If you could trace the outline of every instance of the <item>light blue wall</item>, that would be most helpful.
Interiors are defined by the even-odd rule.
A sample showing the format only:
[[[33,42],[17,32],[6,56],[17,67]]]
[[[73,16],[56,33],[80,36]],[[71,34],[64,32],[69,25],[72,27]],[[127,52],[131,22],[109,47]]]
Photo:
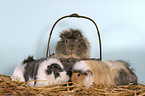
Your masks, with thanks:
[[[145,83],[145,22],[145,0],[0,0],[0,66],[1,64],[0,70],[0,74],[4,74],[11,75],[15,67],[19,65],[23,59],[29,55],[33,55],[35,59],[42,58],[40,57],[45,57],[48,37],[50,31],[52,26],[56,20],[62,16],[71,14],[76,13],[90,17],[98,24],[99,29],[101,33],[103,50],[103,60],[115,60],[120,59],[125,60],[131,63],[131,65],[135,70],[135,72],[139,78],[139,82],[144,81]],[[88,39],[91,45],[91,57],[98,57],[98,41],[96,33],[96,30],[94,26],[91,22],[84,19],[66,19],[59,22],[55,28],[52,36],[51,43],[51,52],[54,52],[56,43],[58,41],[59,33],[63,30],[69,28],[77,28],[83,31],[83,33]]]

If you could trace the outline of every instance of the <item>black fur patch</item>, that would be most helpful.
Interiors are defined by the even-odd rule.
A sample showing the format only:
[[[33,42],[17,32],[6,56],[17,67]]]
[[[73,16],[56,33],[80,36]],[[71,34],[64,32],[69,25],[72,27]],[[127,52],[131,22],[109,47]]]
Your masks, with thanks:
[[[49,75],[53,72],[55,76],[55,78],[59,77],[60,76],[60,72],[63,72],[63,69],[56,63],[54,63],[49,66],[47,66],[46,74],[47,73]]]
[[[114,78],[116,86],[117,85],[128,85],[129,83],[133,83],[133,85],[137,85],[137,77],[136,76],[131,69],[128,68],[128,71],[130,72],[126,72],[126,70],[122,69],[117,73],[120,75],[117,75],[119,76]]]
[[[80,70],[72,70],[76,73],[84,73]]]
[[[47,66],[47,70],[46,71],[48,75],[52,74],[51,66]]]
[[[36,60],[33,59],[33,56],[30,56],[22,62],[25,63],[23,64],[28,63]]]

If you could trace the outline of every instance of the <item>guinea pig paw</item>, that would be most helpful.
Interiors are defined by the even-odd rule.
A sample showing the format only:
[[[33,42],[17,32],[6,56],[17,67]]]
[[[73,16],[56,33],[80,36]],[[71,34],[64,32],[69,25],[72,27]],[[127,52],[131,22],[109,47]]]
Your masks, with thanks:
[[[14,81],[20,81],[20,77],[16,76],[11,76],[11,80]]]

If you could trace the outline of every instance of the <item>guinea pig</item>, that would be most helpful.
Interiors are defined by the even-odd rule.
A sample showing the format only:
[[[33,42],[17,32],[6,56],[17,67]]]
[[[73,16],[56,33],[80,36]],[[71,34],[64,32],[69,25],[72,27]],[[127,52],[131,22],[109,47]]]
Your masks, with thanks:
[[[77,62],[80,60],[74,58],[72,59],[60,59],[60,61],[63,65],[64,66],[64,70],[66,70],[67,74],[67,76],[68,74],[71,80],[72,71],[70,70],[72,70],[72,66]],[[71,81],[70,79],[69,81]]]
[[[69,29],[70,30],[66,30],[62,32],[60,36],[61,40],[57,43],[55,51],[55,57],[59,59],[74,58],[81,59],[85,59],[89,58],[90,54],[90,46],[88,41],[82,34],[79,30]]]
[[[85,87],[89,87],[94,84],[93,83],[93,82],[97,85],[101,84],[114,85],[118,86],[121,85],[127,85],[131,83],[134,85],[137,85],[137,77],[133,71],[129,68],[129,64],[126,62],[120,60],[114,61],[105,61],[89,60],[83,60],[74,64],[74,65],[72,69],[72,74],[71,81],[74,82],[78,83],[79,84],[87,86]]]
[[[29,84],[27,85],[34,86],[41,86],[55,84],[64,83],[71,79],[70,78],[67,74],[67,73],[64,69],[64,67],[60,61],[58,59],[54,58],[43,58],[38,60],[34,60],[33,57],[29,57],[23,61],[19,66],[15,68],[13,75],[11,77],[12,81],[21,81],[26,82],[30,80],[33,80],[27,83]]]

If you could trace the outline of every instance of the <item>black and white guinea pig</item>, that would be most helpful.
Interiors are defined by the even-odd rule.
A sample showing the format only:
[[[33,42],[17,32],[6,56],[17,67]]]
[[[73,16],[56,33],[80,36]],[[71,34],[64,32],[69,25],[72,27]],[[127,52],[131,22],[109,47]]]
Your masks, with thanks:
[[[88,87],[94,84],[93,83],[93,82],[98,85],[100,84],[115,85],[127,85],[131,83],[134,85],[137,85],[137,78],[135,74],[129,67],[128,63],[125,62],[120,60],[114,61],[104,61],[88,60],[83,60],[74,64],[73,68],[72,73],[71,81],[79,84],[86,85],[84,86]]]
[[[32,56],[31,58],[30,56],[22,62],[19,66],[15,68],[13,75],[11,77],[12,81],[19,81],[28,82],[26,81],[33,80],[27,83],[29,84],[27,85],[34,86],[41,86],[55,84],[63,83],[67,82],[70,78],[67,74],[67,73],[64,69],[63,65],[62,64],[58,59],[54,58],[47,58],[47,59],[45,58],[37,60],[34,60]]]

